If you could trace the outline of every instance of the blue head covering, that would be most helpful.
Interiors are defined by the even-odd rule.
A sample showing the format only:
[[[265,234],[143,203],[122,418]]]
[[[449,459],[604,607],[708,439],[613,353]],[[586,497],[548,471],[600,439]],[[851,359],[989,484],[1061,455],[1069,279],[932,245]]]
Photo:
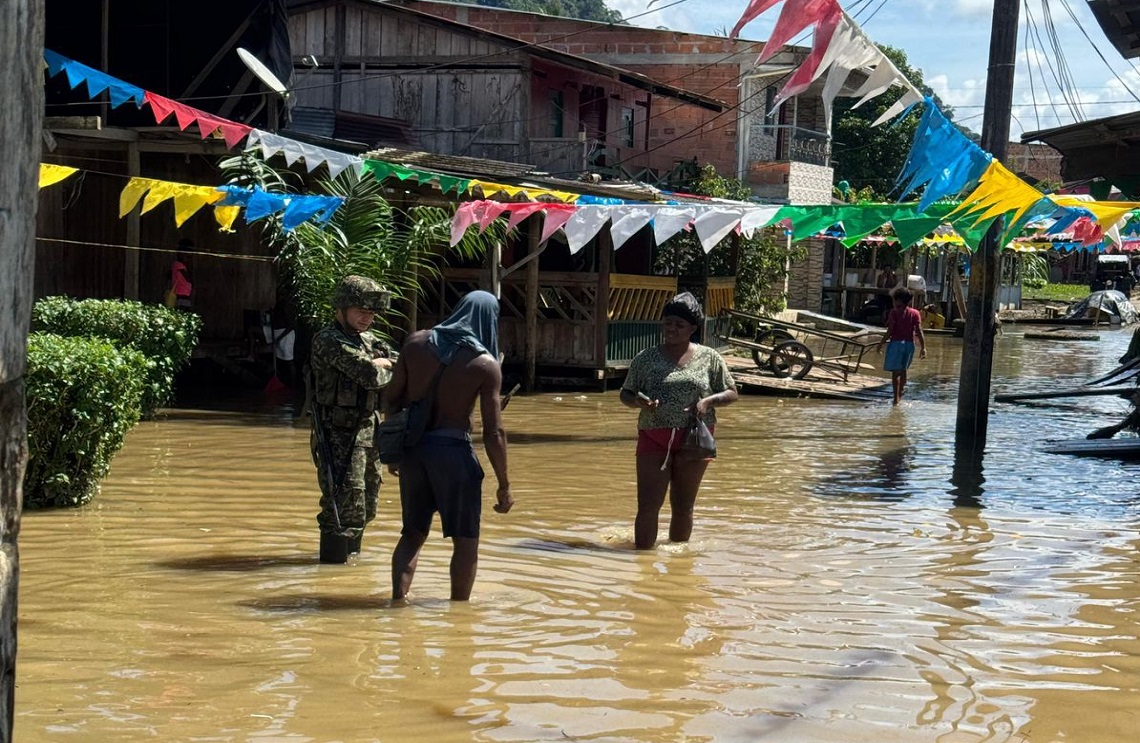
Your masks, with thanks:
[[[433,328],[430,335],[430,341],[441,361],[446,364],[451,362],[457,352],[463,348],[469,348],[479,353],[488,353],[498,362],[498,337],[499,301],[490,293],[483,291],[473,291],[464,296],[447,319]]]

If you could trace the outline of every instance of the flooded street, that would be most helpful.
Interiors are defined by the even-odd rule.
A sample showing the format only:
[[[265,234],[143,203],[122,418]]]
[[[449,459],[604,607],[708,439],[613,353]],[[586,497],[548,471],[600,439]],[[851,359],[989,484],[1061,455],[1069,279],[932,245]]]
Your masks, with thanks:
[[[410,606],[390,607],[389,559],[400,525],[395,481],[382,487],[380,515],[366,535],[362,556],[349,566],[318,566],[315,473],[309,457],[307,425],[296,426],[286,408],[251,413],[180,409],[132,431],[97,499],[81,510],[25,513],[20,540],[22,561],[16,741],[400,742],[687,741],[1120,743],[1140,730],[1140,465],[1042,454],[1044,441],[1080,437],[1123,416],[1123,401],[1098,398],[993,408],[984,484],[953,475],[953,436],[960,341],[934,338],[929,359],[915,362],[909,400],[903,407],[748,396],[720,414],[719,453],[698,500],[693,543],[633,552],[635,413],[621,406],[615,394],[558,393],[517,399],[506,412],[516,509],[504,517],[484,507],[480,571],[470,605],[446,601],[449,544],[435,532],[423,551]],[[1008,330],[998,341],[994,391],[1052,389],[1086,381],[1114,367],[1132,333],[1102,331],[1100,343],[1031,341]]]

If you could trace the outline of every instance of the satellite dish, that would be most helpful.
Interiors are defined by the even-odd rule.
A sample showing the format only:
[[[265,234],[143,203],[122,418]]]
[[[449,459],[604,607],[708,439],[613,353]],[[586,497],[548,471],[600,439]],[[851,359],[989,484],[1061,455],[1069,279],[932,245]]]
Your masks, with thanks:
[[[236,52],[245,65],[264,85],[284,98],[288,98],[288,90],[285,84],[264,64],[255,56],[244,48],[237,48]]]

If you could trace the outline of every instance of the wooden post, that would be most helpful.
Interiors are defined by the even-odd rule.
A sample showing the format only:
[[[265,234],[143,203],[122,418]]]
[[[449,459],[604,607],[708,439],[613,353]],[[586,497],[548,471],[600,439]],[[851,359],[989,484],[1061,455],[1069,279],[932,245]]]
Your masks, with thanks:
[[[136,250],[126,250],[124,258],[124,280],[123,295],[126,300],[138,300],[140,288],[140,252]],[[132,209],[126,218],[126,245],[133,247],[138,247],[140,242],[140,224],[141,202]],[[140,155],[137,142],[129,142],[127,153],[127,166],[128,176],[135,177],[140,175]]]
[[[607,360],[606,356],[609,316],[610,275],[612,252],[612,239],[608,226],[603,226],[595,239],[595,245],[598,252],[597,269],[597,296],[595,304],[595,365],[601,386],[604,391]]]
[[[999,218],[993,223],[970,262],[971,267],[960,375],[955,437],[956,448],[960,456],[979,463],[985,448],[988,427],[995,324],[995,305],[999,268],[999,242],[1004,220]],[[992,13],[989,61],[980,147],[1000,162],[1008,150],[1020,0],[995,0]]]
[[[533,392],[537,386],[537,360],[538,328],[537,324],[539,279],[539,259],[533,258],[526,267],[525,302],[525,346],[524,391]],[[528,255],[536,254],[542,247],[540,242],[542,222],[540,215],[532,215],[527,221],[527,233]]]
[[[17,606],[19,579],[18,533],[20,526],[23,478],[27,462],[25,384],[27,330],[32,307],[35,223],[38,194],[38,167],[43,107],[43,0],[8,0],[0,4],[0,108],[0,191],[0,743],[12,742],[17,640]]]

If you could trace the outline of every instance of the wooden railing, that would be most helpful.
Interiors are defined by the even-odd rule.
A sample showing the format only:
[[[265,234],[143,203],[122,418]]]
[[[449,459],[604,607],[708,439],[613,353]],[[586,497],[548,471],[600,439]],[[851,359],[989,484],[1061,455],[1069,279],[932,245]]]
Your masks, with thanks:
[[[706,279],[705,311],[706,317],[714,317],[721,314],[722,310],[734,308],[736,277],[711,277]]]
[[[664,277],[618,274],[610,274],[610,283],[608,317],[611,321],[634,320],[657,320],[664,306],[677,292],[677,281],[675,277]]]

